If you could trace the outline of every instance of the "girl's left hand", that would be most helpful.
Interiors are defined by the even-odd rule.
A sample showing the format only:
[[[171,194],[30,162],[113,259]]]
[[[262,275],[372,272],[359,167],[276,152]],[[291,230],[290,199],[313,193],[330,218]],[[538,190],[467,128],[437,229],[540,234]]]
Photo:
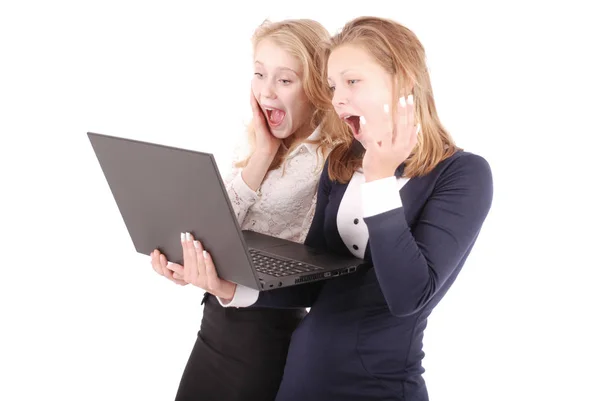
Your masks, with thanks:
[[[393,124],[388,104],[383,106],[383,113],[378,116],[369,117],[374,121],[366,121],[365,117],[360,117],[361,130],[364,134],[366,151],[363,158],[363,171],[367,182],[394,176],[396,169],[409,157],[417,142],[417,137],[420,127],[415,126],[413,95],[409,95],[407,99],[401,97],[394,109],[396,113],[396,125]]]

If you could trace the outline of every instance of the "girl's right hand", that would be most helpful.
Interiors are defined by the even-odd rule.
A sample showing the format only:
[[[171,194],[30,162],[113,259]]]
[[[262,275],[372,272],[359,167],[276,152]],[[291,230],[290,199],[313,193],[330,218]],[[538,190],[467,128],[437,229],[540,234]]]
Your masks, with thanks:
[[[282,142],[282,140],[274,136],[271,132],[265,115],[252,91],[250,100],[253,113],[253,118],[256,137],[256,151],[272,157],[276,154]]]
[[[204,290],[210,293],[226,302],[230,302],[235,294],[237,284],[221,279],[218,275],[210,253],[205,251],[200,241],[196,240],[191,233],[181,233],[181,242],[184,262],[183,266],[176,263],[168,262],[166,256],[157,250],[153,251],[151,255],[151,262],[153,267],[156,272],[174,282],[181,285],[191,284]]]

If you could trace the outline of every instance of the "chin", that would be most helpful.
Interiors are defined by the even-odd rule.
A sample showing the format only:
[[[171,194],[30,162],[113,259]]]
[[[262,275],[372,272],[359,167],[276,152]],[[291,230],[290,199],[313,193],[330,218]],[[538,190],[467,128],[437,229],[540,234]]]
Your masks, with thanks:
[[[276,128],[275,129],[271,128],[272,135],[279,139],[285,139],[292,135],[292,131],[284,124],[282,124],[282,125]]]
[[[273,131],[272,129],[272,132],[273,136],[279,139],[283,140],[291,136],[291,133],[287,132],[287,130],[283,132],[279,131]]]

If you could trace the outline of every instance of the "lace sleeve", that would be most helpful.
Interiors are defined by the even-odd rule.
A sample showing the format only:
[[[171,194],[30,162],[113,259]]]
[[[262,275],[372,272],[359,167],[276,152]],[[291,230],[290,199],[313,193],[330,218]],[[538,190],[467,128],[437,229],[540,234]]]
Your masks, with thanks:
[[[240,170],[234,174],[230,181],[226,185],[226,189],[240,226],[243,224],[249,208],[259,199],[259,194],[251,189],[244,181]]]
[[[303,244],[309,231],[315,214],[316,206],[317,194],[315,193],[310,207],[305,218],[302,223],[302,230],[299,237],[299,242]]]
[[[259,198],[259,194],[251,189],[244,181],[242,177],[242,168],[236,167],[235,163],[247,156],[248,148],[238,144],[234,150],[233,160],[231,164],[231,169],[224,179],[224,184],[239,224],[242,225],[249,209]]]

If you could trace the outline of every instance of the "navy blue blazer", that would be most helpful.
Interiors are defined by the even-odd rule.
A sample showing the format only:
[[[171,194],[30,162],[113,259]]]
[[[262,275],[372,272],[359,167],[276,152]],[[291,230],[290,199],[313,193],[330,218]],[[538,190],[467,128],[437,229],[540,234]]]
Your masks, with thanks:
[[[486,159],[474,154],[460,151],[441,163],[427,176],[411,178],[399,191],[403,206],[365,219],[370,238],[365,253],[365,266],[356,273],[325,281],[262,292],[255,306],[287,307],[310,306],[310,312],[295,332],[289,349],[287,363],[276,401],[428,400],[427,390],[422,376],[423,336],[428,316],[454,282],[473,246],[491,206],[493,192],[492,173]],[[309,246],[325,247],[336,252],[349,253],[337,229],[336,219],[339,206],[348,185],[330,181],[326,164],[320,179],[315,217],[305,242]],[[396,172],[397,177],[402,175],[403,165]]]

